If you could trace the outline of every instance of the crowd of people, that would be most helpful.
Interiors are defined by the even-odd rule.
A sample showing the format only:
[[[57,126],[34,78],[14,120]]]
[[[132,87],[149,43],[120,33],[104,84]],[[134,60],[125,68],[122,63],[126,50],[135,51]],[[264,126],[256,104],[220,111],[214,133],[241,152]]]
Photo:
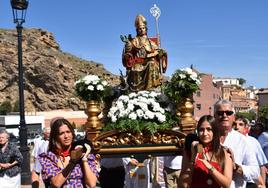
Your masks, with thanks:
[[[43,129],[43,138],[35,141],[34,147],[32,153],[34,159],[34,163],[32,171],[32,187],[36,188],[39,187],[39,181],[41,178],[46,187],[95,187],[98,185],[103,188],[123,187],[128,188],[141,187],[139,188],[160,187],[165,187],[169,188],[178,187],[188,187],[192,188],[199,187],[210,187],[215,188],[226,187],[232,187],[239,188],[246,187],[250,188],[252,187],[263,188],[267,186],[267,165],[268,131],[266,126],[260,122],[253,126],[245,117],[236,117],[233,105],[229,100],[220,100],[214,106],[214,116],[208,115],[202,116],[197,123],[196,131],[186,136],[183,156],[168,156],[162,157],[162,165],[155,165],[156,168],[152,168],[152,159],[147,159],[141,162],[133,158],[104,158],[99,161],[94,154],[91,153],[91,143],[88,141],[74,141],[75,136],[74,129],[69,121],[64,118],[59,117],[52,119],[50,126]],[[4,129],[0,129],[0,186],[6,188],[13,188],[20,187],[20,180],[21,164],[23,159],[19,149],[9,142],[9,133]],[[155,182],[157,178],[152,178],[153,169],[157,169],[157,175],[162,174],[164,183]]]
[[[163,157],[163,167],[157,166],[158,170],[158,174],[162,173],[164,184],[160,185],[158,181],[158,185],[151,176],[152,172],[151,158],[139,163],[135,158],[105,158],[100,161],[101,169],[100,173],[97,172],[93,155],[91,158],[90,175],[87,180],[94,183],[89,186],[95,186],[98,180],[101,187],[105,188],[112,187],[124,187],[129,188],[142,187],[147,188],[151,186],[156,187],[189,187],[193,188],[198,187],[238,187],[255,187],[262,188],[266,187],[267,160],[266,149],[268,141],[267,136],[267,131],[263,130],[257,134],[251,128],[249,121],[242,117],[236,117],[233,105],[230,101],[224,100],[219,100],[214,107],[214,117],[209,115],[205,115],[199,119],[195,133],[187,135],[184,149],[183,156],[167,156]],[[54,173],[50,171],[51,177],[50,182],[53,183],[53,179],[59,178],[63,184],[71,182],[71,172],[69,169],[67,178],[62,175],[69,164],[62,165],[58,162],[59,167],[53,167]],[[52,167],[44,162],[44,172]],[[46,180],[50,177],[46,175],[42,177]],[[61,154],[53,153],[60,158]],[[260,126],[259,121],[255,124]],[[250,136],[251,132],[255,137]],[[81,171],[82,174],[87,172]]]

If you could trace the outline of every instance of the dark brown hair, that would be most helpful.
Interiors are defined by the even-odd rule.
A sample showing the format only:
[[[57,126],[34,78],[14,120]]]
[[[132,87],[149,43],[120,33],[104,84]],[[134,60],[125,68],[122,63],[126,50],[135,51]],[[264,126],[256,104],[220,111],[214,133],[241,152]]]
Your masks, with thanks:
[[[203,115],[199,120],[197,126],[197,130],[199,134],[199,129],[201,125],[205,122],[207,122],[211,125],[213,134],[213,138],[211,142],[212,149],[212,153],[215,157],[215,158],[222,168],[223,170],[224,168],[225,157],[224,148],[221,146],[220,141],[220,132],[217,125],[215,124],[214,117],[210,115]],[[201,141],[199,142],[202,144],[203,144]]]
[[[71,132],[73,136],[74,139],[75,137],[75,135],[74,130],[71,123],[67,120],[63,118],[58,118],[60,119],[56,119],[51,125],[51,131],[49,140],[49,144],[48,151],[50,151],[54,153],[57,153],[57,149],[56,144],[59,134],[59,130],[62,125],[67,125]]]

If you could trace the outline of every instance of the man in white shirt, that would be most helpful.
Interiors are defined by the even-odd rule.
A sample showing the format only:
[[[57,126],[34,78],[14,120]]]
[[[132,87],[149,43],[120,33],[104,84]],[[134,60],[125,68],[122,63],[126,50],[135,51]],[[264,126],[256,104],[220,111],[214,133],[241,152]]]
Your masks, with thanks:
[[[165,156],[164,159],[164,171],[163,169],[165,184],[166,184],[166,188],[173,188],[179,186],[177,185],[178,183],[180,174],[182,165],[182,156]]]
[[[268,159],[268,129],[267,122],[265,126],[263,123],[259,122],[257,122],[255,126],[259,127],[260,131],[261,129],[262,131],[258,137],[257,138],[260,144],[267,159]],[[266,187],[268,187],[268,178],[266,175]],[[268,169],[266,165],[266,172],[267,174],[267,169]]]
[[[266,167],[267,163],[268,163],[265,155],[258,140],[253,137],[248,135],[249,129],[250,129],[249,122],[246,118],[238,117],[240,118],[236,118],[236,120],[233,125],[233,128],[242,134],[245,135],[248,141],[248,145],[250,145],[250,148],[253,148],[254,153],[256,156],[260,169],[260,175],[257,180],[252,180],[248,182],[247,183],[247,188],[256,187],[260,188],[265,187],[266,175]]]
[[[43,135],[43,137],[42,138],[38,138],[34,140],[34,147],[32,153],[33,158],[34,156],[34,163],[32,173],[32,187],[34,188],[38,188],[39,186],[39,178],[41,171],[41,165],[38,159],[39,154],[46,152],[47,152],[49,141],[50,131],[51,131],[50,127],[46,127],[42,129]]]
[[[149,170],[150,159],[146,159],[141,163],[137,160],[134,158],[123,158],[124,163],[126,172],[125,181],[125,188],[149,188],[150,186],[150,174]]]
[[[246,187],[246,182],[256,178],[260,175],[258,163],[255,155],[252,155],[253,151],[251,147],[247,144],[247,140],[245,136],[234,130],[232,128],[233,123],[235,119],[234,112],[234,108],[231,102],[227,100],[219,100],[214,106],[214,112],[215,122],[218,126],[221,135],[220,140],[223,145],[231,149],[233,153],[234,161],[234,166],[233,179],[231,187],[239,188]]]
[[[258,122],[256,126],[263,127],[264,131],[258,136],[258,140],[267,158],[268,158],[268,133],[267,126],[263,125],[262,123]]]

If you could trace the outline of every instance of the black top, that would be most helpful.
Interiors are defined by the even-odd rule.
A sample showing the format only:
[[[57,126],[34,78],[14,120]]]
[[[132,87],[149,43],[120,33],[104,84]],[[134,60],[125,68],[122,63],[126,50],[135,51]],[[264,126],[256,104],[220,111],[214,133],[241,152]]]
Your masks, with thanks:
[[[2,152],[2,148],[0,148],[0,163],[12,163],[15,161],[19,162],[18,163],[10,168],[6,169],[0,169],[0,177],[3,177],[4,175],[5,174],[10,177],[13,177],[17,175],[21,172],[21,169],[20,164],[22,163],[23,159],[23,157],[16,145],[14,145],[10,143],[9,142],[4,152]]]

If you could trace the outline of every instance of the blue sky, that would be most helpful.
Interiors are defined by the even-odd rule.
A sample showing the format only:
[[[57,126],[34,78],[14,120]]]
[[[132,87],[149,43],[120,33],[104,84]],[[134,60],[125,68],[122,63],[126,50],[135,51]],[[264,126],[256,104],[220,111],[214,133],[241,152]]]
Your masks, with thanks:
[[[155,3],[161,10],[161,15],[159,19],[159,27],[161,38],[161,45],[168,53],[169,63],[166,75],[171,75],[176,69],[188,67],[192,64],[195,68],[201,72],[213,74],[216,77],[226,77],[243,78],[247,81],[246,86],[252,85],[259,88],[268,86],[268,0],[262,0],[143,0],[30,0],[26,20],[23,26],[27,28],[41,28],[53,33],[62,50],[71,53],[84,59],[91,60],[104,64],[105,68],[115,74],[119,74],[119,69],[125,70],[121,63],[121,56],[123,45],[120,39],[120,35],[132,34],[132,37],[136,35],[134,24],[135,17],[139,13],[143,14],[146,18],[148,23],[149,35],[152,36],[156,35],[156,30],[155,21],[149,10]],[[0,28],[4,28],[13,29],[15,26],[12,21],[12,13],[9,0],[0,0]]]

